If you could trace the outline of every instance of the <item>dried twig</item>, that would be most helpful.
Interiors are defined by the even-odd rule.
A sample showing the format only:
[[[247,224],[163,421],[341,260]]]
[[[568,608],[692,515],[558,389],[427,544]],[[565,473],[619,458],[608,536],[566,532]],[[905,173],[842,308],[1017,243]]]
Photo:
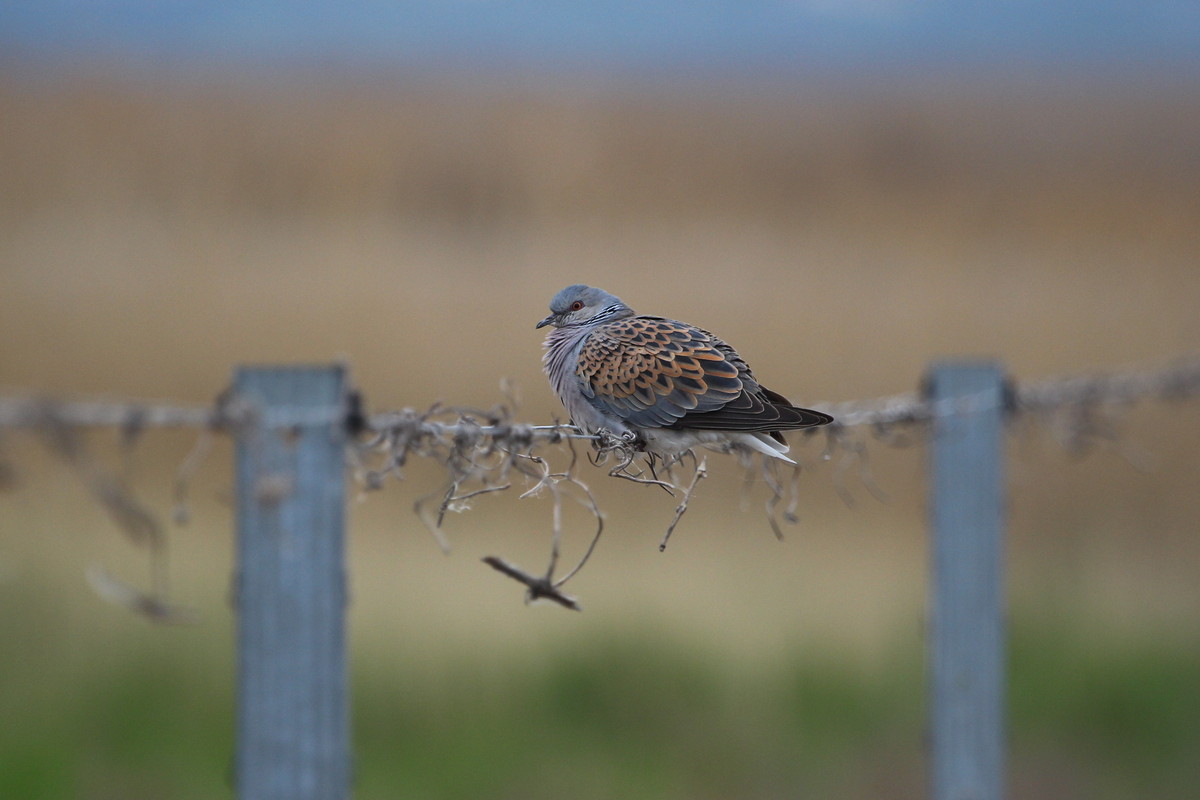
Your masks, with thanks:
[[[575,599],[564,594],[544,576],[536,577],[531,575],[495,556],[487,556],[481,560],[495,569],[527,586],[527,603],[543,598],[548,599],[571,610],[582,611],[581,607]]]
[[[683,515],[687,511],[689,503],[699,482],[707,476],[707,458],[700,461],[695,467],[691,482],[683,493],[681,501],[675,510],[674,515],[659,546],[659,551],[664,552],[673,532]]]
[[[93,565],[87,570],[86,575],[89,583],[100,597],[121,606],[154,622],[172,624],[193,624],[199,621],[199,616],[194,609],[169,603],[164,597],[145,593],[129,584],[118,580],[98,565]]]
[[[202,429],[193,447],[177,469],[173,493],[173,502],[172,519],[178,525],[185,525],[190,519],[190,508],[188,497],[191,480],[210,452],[215,436],[215,431],[211,426]]]
[[[776,514],[776,510],[784,495],[784,489],[777,473],[778,466],[775,459],[763,458],[761,472],[764,482],[771,491],[765,503],[765,511],[767,520],[776,539],[782,541],[784,536]]]

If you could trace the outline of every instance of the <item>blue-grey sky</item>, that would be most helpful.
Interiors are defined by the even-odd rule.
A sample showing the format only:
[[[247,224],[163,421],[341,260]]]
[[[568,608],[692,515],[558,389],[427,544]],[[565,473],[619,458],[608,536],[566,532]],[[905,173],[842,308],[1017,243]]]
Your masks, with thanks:
[[[940,0],[583,0],[559,3],[483,0],[319,2],[312,0],[243,0],[239,3],[189,0],[9,0],[0,5],[0,45],[11,60],[38,62],[104,57],[152,67],[239,63],[275,66],[318,64],[466,69],[504,67],[555,70],[644,69],[666,73],[721,69],[784,73],[798,69],[876,69],[907,65],[1012,65],[1086,67],[1095,63],[1200,73],[1200,4],[1197,0],[976,2]]]

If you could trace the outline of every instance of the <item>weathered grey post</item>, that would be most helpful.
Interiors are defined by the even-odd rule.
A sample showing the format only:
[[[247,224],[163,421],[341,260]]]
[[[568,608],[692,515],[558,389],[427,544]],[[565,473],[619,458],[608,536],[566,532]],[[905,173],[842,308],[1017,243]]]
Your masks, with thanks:
[[[238,672],[235,786],[239,800],[342,800],[349,797],[350,748],[345,643],[346,581],[344,567],[345,378],[343,367],[242,367],[235,373],[233,401],[239,414],[236,451],[237,511],[237,564],[234,590],[238,624]]]
[[[932,550],[930,612],[932,796],[936,800],[1000,800],[1003,795],[1004,752],[1005,642],[1003,574],[1004,554],[1004,484],[1003,465],[1004,379],[1001,367],[993,363],[948,363],[935,365],[928,379],[928,393],[933,409],[930,515]]]

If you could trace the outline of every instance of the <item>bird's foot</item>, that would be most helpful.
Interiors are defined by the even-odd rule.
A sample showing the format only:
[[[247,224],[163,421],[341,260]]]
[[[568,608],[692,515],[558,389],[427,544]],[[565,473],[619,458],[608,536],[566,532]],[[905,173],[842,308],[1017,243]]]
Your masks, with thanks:
[[[648,443],[644,436],[639,432],[633,430],[629,430],[622,434],[620,438],[626,446],[635,451],[640,453],[647,452]]]

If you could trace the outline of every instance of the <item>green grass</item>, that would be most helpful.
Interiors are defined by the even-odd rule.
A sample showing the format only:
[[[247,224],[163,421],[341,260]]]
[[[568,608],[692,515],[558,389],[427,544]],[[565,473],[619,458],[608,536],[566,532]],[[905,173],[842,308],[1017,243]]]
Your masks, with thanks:
[[[1115,644],[1090,641],[1061,626],[1020,624],[1012,636],[1010,710],[1017,758],[1041,761],[1047,758],[1082,764],[1092,773],[1086,777],[1091,797],[1189,797],[1200,783],[1200,674],[1200,642],[1165,641],[1148,636],[1143,640]]]
[[[698,650],[663,637],[606,631],[592,642],[566,642],[563,650],[522,668],[490,674],[465,664],[450,669],[438,689],[406,685],[403,678],[373,669],[361,682],[356,718],[359,734],[360,796],[560,798],[564,797],[774,797],[799,784],[840,784],[863,754],[887,746],[902,746],[905,735],[919,732],[919,688],[910,656],[904,659],[903,679],[862,675],[845,659],[788,658],[766,670],[732,671]]]
[[[213,648],[212,632],[117,624],[114,639],[105,638],[105,631],[81,632],[64,608],[23,597],[18,607],[6,592],[0,628],[5,644],[0,654],[0,791],[3,798],[175,798],[185,800],[226,796],[232,721],[232,674],[220,647]]]
[[[802,795],[882,798],[923,796],[923,680],[918,642],[886,649],[866,667],[852,652],[805,641],[788,657],[746,668],[659,631],[595,630],[583,625],[551,652],[464,653],[438,671],[355,653],[356,798],[761,798]],[[130,625],[112,642],[95,633],[58,638],[72,627],[62,608],[25,602],[26,616],[0,616],[6,646],[0,650],[0,798],[206,798],[230,796],[229,756],[232,749],[232,653],[220,632],[209,628],[165,629]],[[1012,781],[1023,797],[1192,797],[1200,779],[1200,657],[1194,643],[1175,641],[1106,641],[1074,635],[1068,623],[1017,614],[1011,648]]]

